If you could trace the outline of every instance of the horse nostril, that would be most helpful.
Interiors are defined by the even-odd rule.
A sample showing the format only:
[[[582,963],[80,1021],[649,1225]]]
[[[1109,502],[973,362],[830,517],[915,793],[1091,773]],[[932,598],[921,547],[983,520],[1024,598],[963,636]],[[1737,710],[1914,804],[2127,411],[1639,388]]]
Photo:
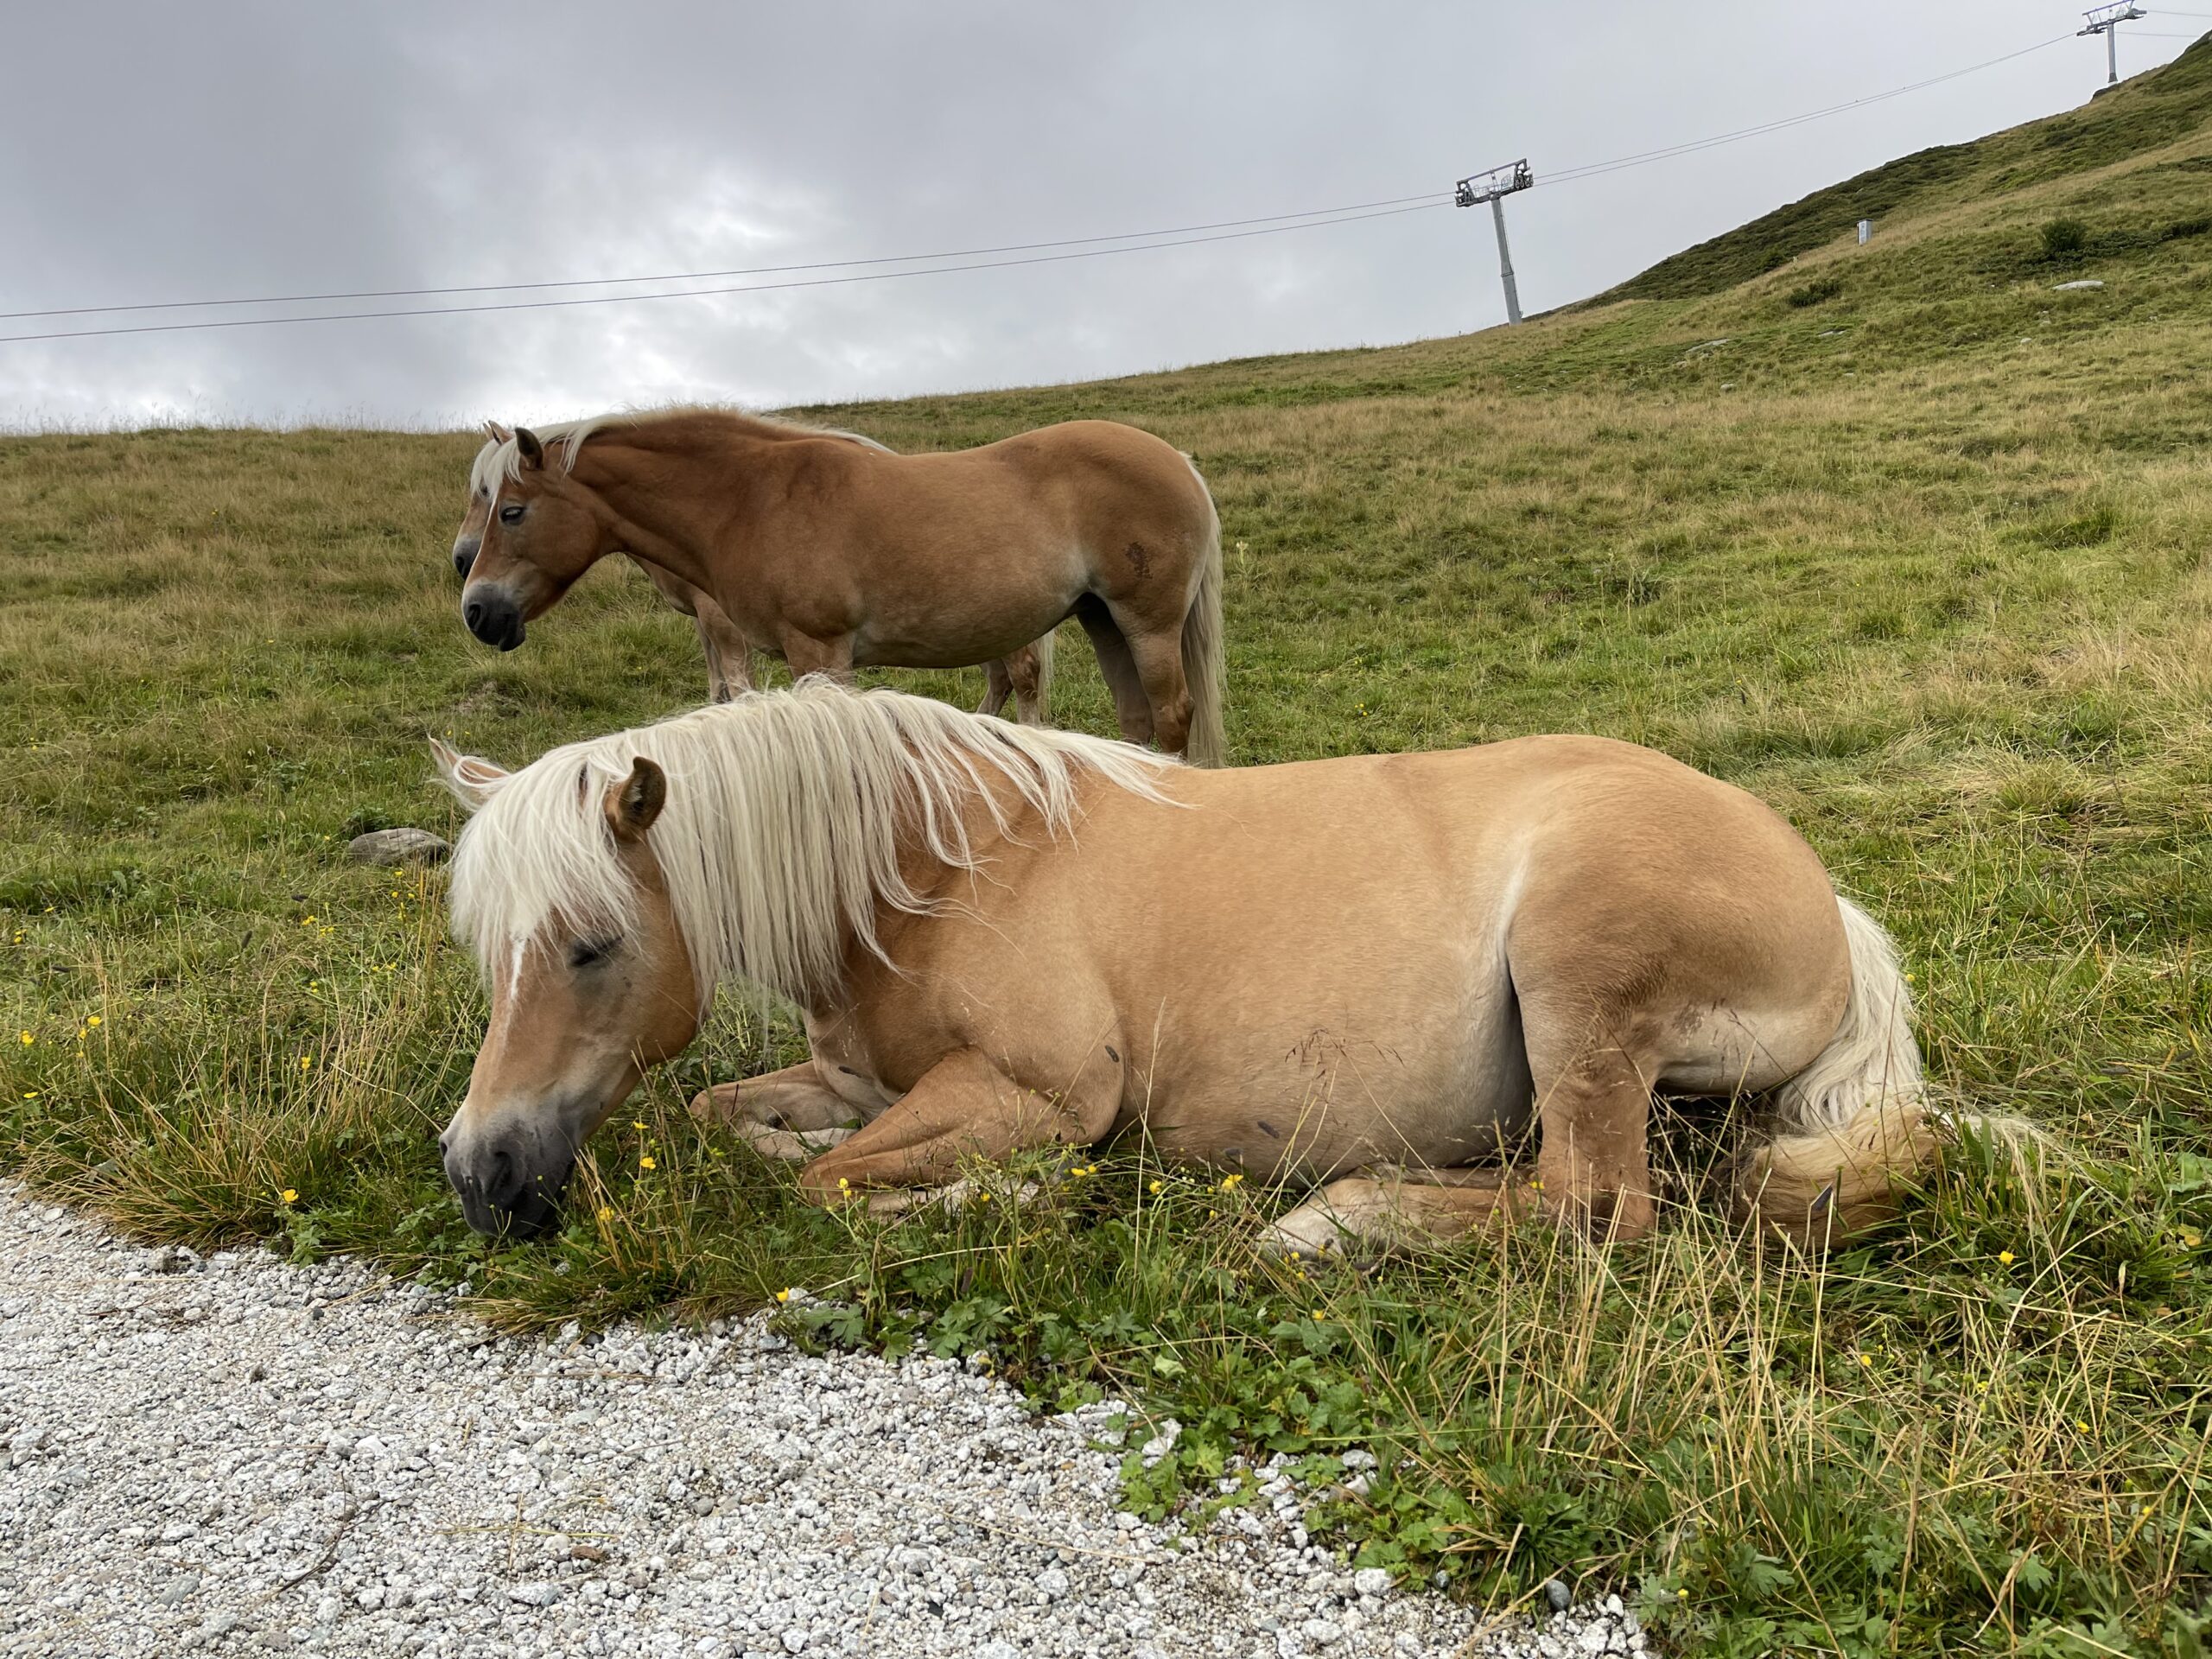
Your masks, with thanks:
[[[486,1202],[499,1209],[512,1209],[524,1185],[517,1160],[510,1151],[501,1147],[492,1155],[488,1177],[482,1190]]]
[[[485,607],[481,601],[471,600],[464,605],[463,613],[465,624],[472,632],[480,632],[481,626],[485,613]]]

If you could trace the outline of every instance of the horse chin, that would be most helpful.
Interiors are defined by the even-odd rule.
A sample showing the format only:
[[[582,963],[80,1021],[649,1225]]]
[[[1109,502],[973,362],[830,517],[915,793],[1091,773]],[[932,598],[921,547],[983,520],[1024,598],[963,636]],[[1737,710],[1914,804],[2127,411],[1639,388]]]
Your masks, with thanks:
[[[560,1197],[567,1184],[568,1172],[564,1172],[557,1183],[540,1183],[513,1207],[501,1208],[467,1193],[459,1194],[465,1217],[474,1231],[496,1240],[520,1243],[538,1240],[557,1230],[563,1219]]]

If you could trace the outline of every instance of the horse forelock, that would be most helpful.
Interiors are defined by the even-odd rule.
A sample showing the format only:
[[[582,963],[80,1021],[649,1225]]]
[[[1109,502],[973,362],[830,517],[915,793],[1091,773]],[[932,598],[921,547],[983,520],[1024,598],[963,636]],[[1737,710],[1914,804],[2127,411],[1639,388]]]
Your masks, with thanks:
[[[480,493],[495,500],[504,480],[518,480],[524,468],[518,439],[488,439],[472,462],[470,482],[471,493]],[[583,419],[552,423],[531,429],[549,454],[556,452],[561,471],[572,473],[583,442],[594,433],[626,416],[605,414]]]
[[[855,692],[814,679],[786,691],[759,692],[649,726],[557,748],[512,775],[463,830],[454,855],[451,905],[454,928],[489,976],[549,944],[555,923],[580,933],[623,933],[636,919],[641,893],[619,854],[601,804],[642,756],[667,774],[666,805],[648,834],[702,998],[723,980],[739,980],[797,1001],[834,987],[852,941],[888,961],[876,932],[880,909],[929,913],[936,905],[912,889],[900,867],[901,852],[920,849],[947,868],[975,873],[985,863],[968,830],[979,807],[1001,835],[1014,835],[1022,806],[1054,837],[1073,832],[1083,776],[1162,801],[1161,779],[1175,762],[1119,742],[975,716],[934,701],[889,691]]]

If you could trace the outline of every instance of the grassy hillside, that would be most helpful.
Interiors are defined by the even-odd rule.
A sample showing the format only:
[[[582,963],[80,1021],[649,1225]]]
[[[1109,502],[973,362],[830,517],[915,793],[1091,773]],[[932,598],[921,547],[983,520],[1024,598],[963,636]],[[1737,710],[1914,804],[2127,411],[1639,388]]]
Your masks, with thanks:
[[[1187,1426],[1173,1458],[1129,1475],[1132,1501],[1154,1510],[1204,1491],[1234,1446],[1287,1451],[1323,1483],[1345,1446],[1374,1445],[1396,1471],[1331,1510],[1347,1548],[1508,1607],[1557,1573],[1637,1599],[1681,1650],[2199,1654],[2211,1575],[2212,1262],[2204,935],[2212,918],[2211,238],[2177,228],[2212,220],[2212,105],[2201,49],[2062,121],[2088,124],[2065,144],[2005,134],[1964,171],[1897,197],[1867,249],[1829,232],[1790,268],[1394,350],[1251,360],[1115,382],[839,409],[834,417],[902,447],[962,446],[1078,414],[1134,420],[1198,454],[1227,528],[1232,740],[1240,763],[1585,729],[1650,742],[1751,788],[1788,814],[1905,947],[1934,1074],[1973,1107],[2025,1114],[2052,1138],[2027,1164],[1967,1146],[1897,1224],[1820,1270],[1753,1255],[1690,1204],[1648,1245],[1602,1252],[1535,1230],[1363,1277],[1312,1278],[1255,1260],[1249,1238],[1274,1198],[1157,1177],[1128,1150],[1033,1207],[881,1231],[798,1206],[788,1178],[683,1121],[688,1090],[790,1054],[790,1029],[753,1030],[736,1007],[603,1135],[569,1230],[547,1246],[490,1251],[467,1236],[437,1172],[433,1137],[463,1090],[481,1007],[469,968],[442,941],[440,879],[364,871],[338,856],[349,833],[395,822],[454,830],[421,748],[431,730],[506,760],[693,702],[705,683],[690,632],[628,569],[598,571],[506,658],[463,635],[446,558],[473,439],[353,432],[175,431],[0,440],[0,838],[1,1159],[149,1235],[353,1249],[472,1287],[488,1315],[520,1325],[747,1307],[796,1281],[840,1299],[817,1336],[989,1352],[1042,1401],[1124,1390]],[[1110,731],[1103,690],[1071,630],[1057,707],[1065,723]],[[1687,1198],[1715,1158],[1709,1116],[1668,1123]],[[911,675],[900,683],[972,700],[980,676]],[[2052,219],[2087,227],[2078,254],[2044,253]]]
[[[1886,232],[1891,218],[1918,219],[1952,205],[1985,201],[2038,184],[2092,172],[2166,148],[2198,130],[2212,86],[2212,40],[2199,41],[2164,68],[2101,92],[2082,108],[1963,144],[1934,147],[1881,165],[1676,254],[1585,303],[1594,306],[1625,299],[1682,299],[1716,294],[1770,271],[1854,231],[1860,219],[1876,219]]]

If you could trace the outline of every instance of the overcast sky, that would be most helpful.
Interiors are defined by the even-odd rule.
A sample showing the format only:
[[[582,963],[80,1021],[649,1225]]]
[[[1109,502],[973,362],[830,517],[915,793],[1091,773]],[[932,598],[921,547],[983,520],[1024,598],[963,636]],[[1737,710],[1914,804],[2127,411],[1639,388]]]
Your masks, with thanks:
[[[731,3],[257,5],[211,3],[14,7],[0,63],[0,311],[334,290],[531,282],[841,260],[1124,232],[1443,192],[1464,172],[1528,155],[1541,187],[1508,203],[1522,304],[1534,311],[1588,295],[1675,250],[1885,159],[2079,105],[2104,80],[2103,43],[2070,38],[2012,62],[1849,113],[1656,164],[1543,187],[1550,174],[1878,93],[2071,33],[2080,11],[2037,0],[1773,4],[1773,0],[1586,0],[1580,5],[1203,4]],[[1160,251],[718,298],[0,344],[0,426],[138,423],[155,419],[420,424],[549,418],[684,397],[765,405],[1090,378],[1221,358],[1456,334],[1503,321],[1489,213],[1440,207],[1399,216]],[[2123,74],[2169,60],[2206,22],[2158,16],[2121,31]],[[5,334],[210,318],[203,311],[0,321]],[[261,313],[491,302],[520,294],[260,308]]]

